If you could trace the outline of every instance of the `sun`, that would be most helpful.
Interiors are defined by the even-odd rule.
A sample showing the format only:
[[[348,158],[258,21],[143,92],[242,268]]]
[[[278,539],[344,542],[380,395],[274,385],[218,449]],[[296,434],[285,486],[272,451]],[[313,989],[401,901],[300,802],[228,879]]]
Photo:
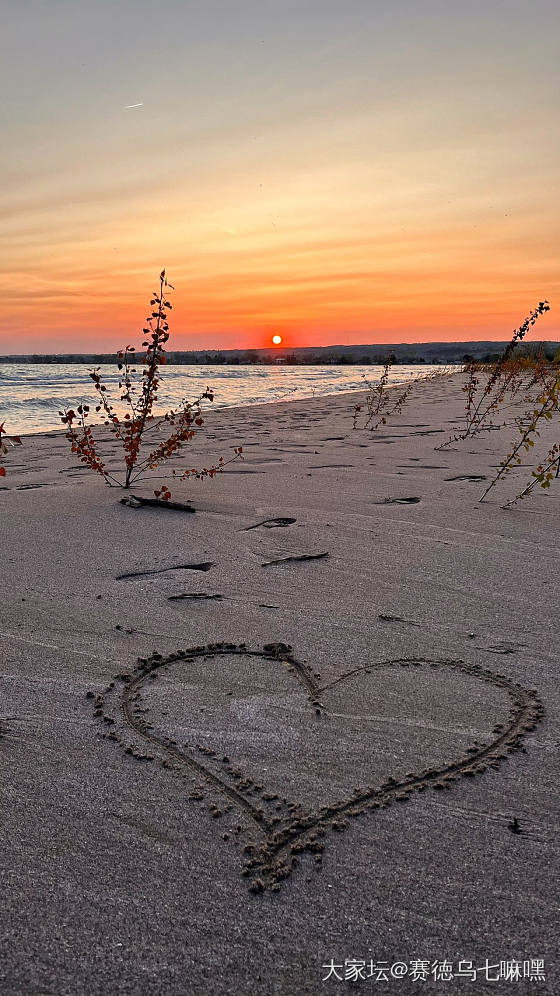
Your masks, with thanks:
[[[282,340],[281,336],[279,335],[274,335],[272,338],[272,342],[276,345],[277,345],[281,344]]]

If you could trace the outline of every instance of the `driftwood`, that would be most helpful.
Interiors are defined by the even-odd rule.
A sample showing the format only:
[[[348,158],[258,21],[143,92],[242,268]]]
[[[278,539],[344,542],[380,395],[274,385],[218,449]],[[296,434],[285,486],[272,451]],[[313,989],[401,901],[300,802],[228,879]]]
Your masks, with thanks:
[[[195,508],[187,504],[168,500],[168,501],[156,498],[147,498],[131,495],[120,499],[120,503],[133,508],[138,508],[144,506],[162,508],[192,513],[195,513]]]

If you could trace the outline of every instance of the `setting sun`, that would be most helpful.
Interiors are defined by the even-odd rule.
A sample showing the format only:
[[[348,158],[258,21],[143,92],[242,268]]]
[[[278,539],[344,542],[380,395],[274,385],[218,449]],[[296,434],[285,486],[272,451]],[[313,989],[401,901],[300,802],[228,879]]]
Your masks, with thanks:
[[[272,337],[272,341],[275,345],[279,345],[282,341],[282,339],[280,335],[275,335]]]

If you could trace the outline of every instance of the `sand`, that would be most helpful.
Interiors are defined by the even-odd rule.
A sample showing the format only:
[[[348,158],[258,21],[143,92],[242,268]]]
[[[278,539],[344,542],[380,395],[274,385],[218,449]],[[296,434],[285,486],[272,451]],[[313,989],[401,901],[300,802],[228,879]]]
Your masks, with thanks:
[[[350,991],[412,993],[411,961],[471,961],[477,967],[515,960],[545,959],[545,982],[487,982],[485,973],[439,983],[445,992],[558,992],[558,709],[559,485],[505,512],[499,504],[528,478],[525,466],[481,504],[477,501],[513,435],[511,428],[485,434],[450,451],[433,449],[450,434],[464,408],[460,376],[419,385],[402,413],[375,434],[351,431],[356,394],[213,412],[184,463],[195,466],[243,446],[245,458],[212,481],[174,485],[173,499],[192,502],[197,513],[124,506],[119,493],[79,466],[59,432],[32,437],[7,458],[1,501],[3,571],[0,712],[2,923],[0,937],[0,991],[4,994],[176,996],[187,994],[312,994]],[[408,963],[408,977],[376,981],[379,964]],[[339,981],[346,958],[365,962],[360,982]],[[136,491],[150,497],[155,481]]]

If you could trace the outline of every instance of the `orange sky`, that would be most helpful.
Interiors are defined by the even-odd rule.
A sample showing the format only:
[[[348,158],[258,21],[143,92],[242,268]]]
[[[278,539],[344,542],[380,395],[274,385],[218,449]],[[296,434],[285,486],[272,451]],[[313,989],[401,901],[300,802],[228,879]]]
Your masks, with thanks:
[[[243,0],[233,8],[219,1],[112,4],[14,5],[1,54],[3,92],[10,93],[3,154],[0,352],[104,351],[139,341],[148,298],[163,265],[175,287],[171,349],[268,346],[275,332],[290,346],[337,343],[506,338],[538,301],[547,297],[553,307],[534,331],[538,338],[560,338],[556,308],[559,240],[558,61],[554,3],[415,3],[379,4],[362,0],[259,3]],[[155,42],[163,15],[165,43]]]

